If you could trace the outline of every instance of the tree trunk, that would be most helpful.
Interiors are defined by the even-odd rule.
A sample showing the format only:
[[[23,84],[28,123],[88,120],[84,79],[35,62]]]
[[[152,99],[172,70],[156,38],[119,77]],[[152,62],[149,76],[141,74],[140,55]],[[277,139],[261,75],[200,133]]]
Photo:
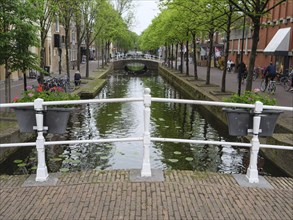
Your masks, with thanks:
[[[180,72],[182,75],[183,71],[183,66],[184,56],[183,52],[184,54],[183,49],[183,42],[181,42],[180,44],[181,50],[181,54],[180,52],[181,57],[180,64]]]
[[[246,91],[251,91],[252,89],[252,78],[255,61],[256,57],[257,47],[259,39],[260,23],[260,17],[258,17],[253,21],[254,25],[254,29],[252,37],[252,46],[249,61],[248,75],[247,78]]]
[[[187,39],[186,44],[186,76],[189,76],[189,42]]]
[[[210,39],[209,46],[209,52],[208,56],[207,69],[206,81],[206,85],[209,85],[210,83],[210,78],[211,64],[213,49],[213,37],[214,31],[212,28],[209,33],[209,41]]]
[[[82,42],[80,38],[80,36],[81,30],[80,25],[76,25],[76,31],[77,47],[77,61],[76,66],[77,64],[77,70],[80,71],[81,54],[81,42]]]
[[[23,78],[24,81],[24,91],[27,91],[27,77],[25,72],[23,73],[24,79]]]
[[[65,52],[66,60],[66,71],[69,82],[70,80],[70,70],[69,61],[70,63],[69,58],[69,31],[70,25],[68,22],[65,28],[65,48],[66,52],[65,50],[66,54]]]
[[[90,45],[89,46],[90,42],[90,33],[87,32],[86,35],[86,78],[90,77],[89,76],[89,62],[90,48],[89,49]]]
[[[173,70],[174,66],[173,62],[174,60],[174,45],[172,42],[171,49],[171,67]]]
[[[171,67],[171,52],[170,45],[168,45],[168,67]]]
[[[165,55],[164,62],[167,63],[167,43],[165,43]]]
[[[9,86],[10,76],[8,66],[8,61],[6,58],[5,63],[5,103],[9,103],[10,98],[9,95],[10,94],[9,90]]]
[[[102,68],[104,68],[104,45],[103,47],[104,42],[103,39],[101,44],[102,46]]]
[[[175,68],[177,71],[178,67],[177,61],[178,57],[178,43],[176,43],[176,47],[175,52],[176,53],[175,56]]]
[[[227,69],[227,65],[229,53],[229,49],[230,33],[231,32],[230,30],[231,26],[232,7],[230,4],[230,11],[231,13],[228,14],[227,25],[226,29],[227,27],[226,35],[227,33],[226,40],[226,45],[224,57],[224,67],[222,79],[221,88],[221,92],[226,92],[226,79]]]
[[[197,68],[197,64],[196,51],[197,47],[196,49],[196,37],[195,33],[192,34],[193,40],[193,57],[194,73],[194,79],[197,80],[198,80]]]
[[[43,35],[45,34],[44,31],[39,32],[41,33],[41,43],[40,48],[41,46],[40,57],[40,66],[42,70],[44,70],[45,64],[45,41],[46,37]],[[44,81],[44,75],[42,71],[41,70],[40,75],[39,77],[41,78],[39,79],[41,83],[42,85]]]

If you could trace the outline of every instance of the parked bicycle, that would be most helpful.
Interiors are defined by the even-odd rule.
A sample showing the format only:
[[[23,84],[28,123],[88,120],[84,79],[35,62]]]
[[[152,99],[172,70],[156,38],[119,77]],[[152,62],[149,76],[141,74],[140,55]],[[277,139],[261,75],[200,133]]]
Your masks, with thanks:
[[[57,88],[55,87],[61,88],[66,92],[71,92],[75,90],[75,84],[72,82],[70,82],[68,77],[66,76],[62,77],[50,77],[44,80],[43,87],[44,90],[48,91],[52,89],[53,88]]]
[[[280,79],[281,83],[284,87],[285,91],[289,91],[293,86],[292,84],[293,72],[289,73],[291,74],[286,75]]]
[[[60,81],[61,85],[60,85],[65,91],[66,92],[73,92],[75,90],[75,86],[74,82],[70,82],[69,78],[67,76],[63,76],[65,77],[60,78]]]

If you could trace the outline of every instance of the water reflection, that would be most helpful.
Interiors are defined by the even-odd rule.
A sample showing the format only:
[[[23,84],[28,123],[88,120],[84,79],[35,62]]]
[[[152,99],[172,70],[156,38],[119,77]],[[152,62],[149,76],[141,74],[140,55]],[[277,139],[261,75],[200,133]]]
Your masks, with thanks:
[[[81,107],[71,120],[69,139],[85,139],[138,137],[143,135],[143,103],[129,103],[91,104]],[[244,152],[225,145],[221,146],[174,143],[161,143],[157,142],[151,144],[151,164],[153,168],[188,170],[206,170],[215,172],[236,173],[241,172]],[[192,105],[175,103],[152,103],[151,110],[151,136],[158,137],[191,139],[210,140],[229,140],[228,135],[224,136],[220,135],[210,122],[201,116],[196,106]],[[141,169],[143,146],[142,142],[113,142],[115,143],[91,144],[78,144],[69,146],[63,153],[65,159],[61,167],[73,170],[96,169]],[[150,88],[152,96],[156,97],[175,98],[185,98],[170,85],[163,80],[160,76],[146,77],[132,77],[117,73],[110,76],[107,84],[96,98],[101,99],[127,97],[141,97],[145,88]]]

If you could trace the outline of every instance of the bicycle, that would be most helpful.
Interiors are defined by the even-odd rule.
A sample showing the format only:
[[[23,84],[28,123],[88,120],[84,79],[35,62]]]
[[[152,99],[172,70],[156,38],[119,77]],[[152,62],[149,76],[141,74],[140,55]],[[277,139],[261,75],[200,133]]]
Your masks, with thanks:
[[[292,86],[292,81],[293,73],[289,74],[288,76],[286,76],[282,79],[282,83],[284,87],[285,91],[288,91],[292,88],[293,84]]]
[[[261,82],[260,88],[262,92],[265,92],[267,88],[268,89],[267,91],[272,94],[274,94],[276,90],[276,81],[272,78],[271,77],[269,81],[266,85],[266,80],[264,77]]]
[[[254,82],[257,78],[260,78],[258,77],[264,74],[264,68],[260,67],[255,67],[253,71],[253,75],[252,78]]]
[[[246,81],[247,77],[248,74],[246,70],[243,74],[242,72],[241,82],[243,85]]]
[[[61,78],[60,77],[60,82],[61,86],[65,91],[65,92],[69,93],[67,92],[73,92],[75,89],[75,84],[74,82],[70,82],[68,77],[66,76]]]

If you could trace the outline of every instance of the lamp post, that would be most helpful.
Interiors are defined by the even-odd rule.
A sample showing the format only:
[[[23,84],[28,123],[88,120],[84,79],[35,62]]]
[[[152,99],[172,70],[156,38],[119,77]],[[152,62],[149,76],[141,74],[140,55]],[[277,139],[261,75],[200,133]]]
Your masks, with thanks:
[[[244,13],[243,25],[242,36],[242,40],[240,59],[240,65],[238,67],[238,80],[239,78],[238,85],[238,96],[242,95],[241,94],[241,88],[242,74],[241,72],[243,68],[242,69],[242,65],[243,67],[245,66],[241,63],[243,63],[243,54],[244,40],[245,24],[246,17]]]
[[[59,64],[59,75],[61,75],[62,65],[62,48],[60,47],[58,47],[58,51],[59,59],[58,58]]]

